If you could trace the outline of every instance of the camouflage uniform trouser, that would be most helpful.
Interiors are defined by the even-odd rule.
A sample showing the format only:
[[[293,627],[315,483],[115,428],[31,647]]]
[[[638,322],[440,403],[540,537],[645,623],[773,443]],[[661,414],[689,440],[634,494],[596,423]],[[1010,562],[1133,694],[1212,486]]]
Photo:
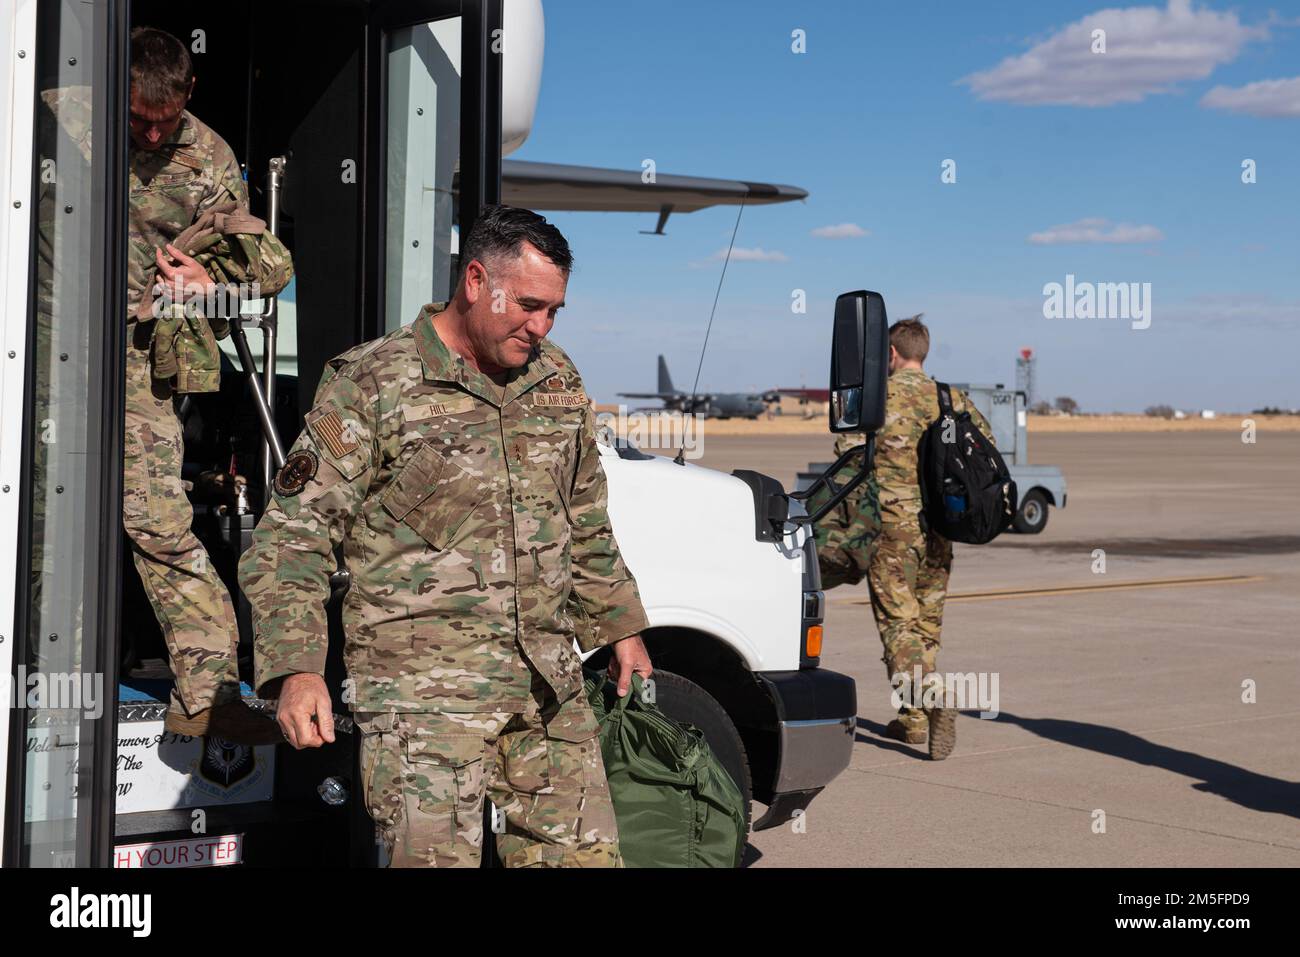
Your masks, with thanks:
[[[868,571],[872,608],[884,649],[883,659],[890,679],[899,671],[911,676],[918,665],[923,676],[935,671],[946,591],[952,559],[952,544],[938,535],[924,533],[917,522],[883,524]],[[920,709],[905,707],[900,710],[900,721],[924,726],[925,716]]]
[[[147,341],[140,341],[148,327],[132,323],[128,327],[126,374],[123,497],[124,527],[132,543],[133,559],[163,632],[175,678],[170,709],[192,715],[216,704],[240,697],[236,659],[238,631],[232,600],[205,549],[191,530],[193,512],[182,485],[183,437],[168,384],[152,380]]]
[[[362,793],[367,810],[378,826],[392,867],[479,867],[483,839],[484,797],[492,802],[504,824],[496,833],[497,852],[506,867],[622,867],[613,807],[591,709],[582,697],[564,703],[565,720],[557,719],[554,694],[535,676],[533,697],[523,712],[355,713],[361,740]]]

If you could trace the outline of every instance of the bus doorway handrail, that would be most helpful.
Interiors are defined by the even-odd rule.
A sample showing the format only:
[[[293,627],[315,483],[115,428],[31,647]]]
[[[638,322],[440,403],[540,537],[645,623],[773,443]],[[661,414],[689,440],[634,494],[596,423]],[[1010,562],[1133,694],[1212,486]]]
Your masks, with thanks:
[[[283,466],[285,458],[284,448],[275,425],[273,411],[276,399],[276,380],[278,321],[278,295],[265,297],[261,313],[239,313],[231,318],[231,335],[242,370],[250,385],[256,412],[263,432],[259,458],[262,473],[264,504],[270,501],[272,489],[271,474]],[[268,166],[268,231],[279,236],[280,200],[287,159],[284,155],[270,158]],[[263,332],[263,369],[260,381],[246,336],[246,327],[260,328]]]

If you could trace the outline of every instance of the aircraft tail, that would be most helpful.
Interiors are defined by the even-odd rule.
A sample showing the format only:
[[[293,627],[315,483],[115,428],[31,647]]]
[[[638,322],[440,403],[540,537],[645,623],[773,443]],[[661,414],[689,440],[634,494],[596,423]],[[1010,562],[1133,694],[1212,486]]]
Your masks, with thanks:
[[[668,369],[665,358],[662,354],[658,356],[658,390],[662,393],[674,393],[675,391]]]

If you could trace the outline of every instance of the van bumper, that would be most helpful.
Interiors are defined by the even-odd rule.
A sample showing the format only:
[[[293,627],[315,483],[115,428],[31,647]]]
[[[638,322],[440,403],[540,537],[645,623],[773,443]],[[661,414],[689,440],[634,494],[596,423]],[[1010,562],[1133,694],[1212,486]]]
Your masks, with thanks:
[[[850,677],[821,667],[784,672],[759,672],[755,675],[767,690],[775,706],[777,754],[768,812],[753,826],[756,830],[781,824],[790,819],[849,765],[855,738],[857,715],[855,681]]]

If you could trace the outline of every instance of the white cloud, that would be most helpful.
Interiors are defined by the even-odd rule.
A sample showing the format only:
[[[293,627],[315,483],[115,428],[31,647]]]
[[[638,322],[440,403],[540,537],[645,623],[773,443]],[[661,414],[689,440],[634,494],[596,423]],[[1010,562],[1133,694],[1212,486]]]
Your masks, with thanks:
[[[783,252],[775,250],[765,250],[760,247],[748,248],[736,247],[731,250],[731,260],[737,262],[785,262],[789,259]],[[701,268],[713,262],[725,261],[727,254],[727,247],[722,247],[704,261],[691,263],[691,268]]]
[[[737,247],[732,250],[731,257],[734,261],[767,262],[783,262],[789,259],[783,252],[774,250],[770,251],[765,250],[760,247],[750,248],[743,248]],[[717,259],[725,259],[727,250],[721,249],[712,258]]]
[[[811,230],[811,235],[819,238],[834,239],[859,238],[869,235],[869,231],[852,222],[818,227]]]
[[[1127,244],[1156,242],[1164,239],[1164,234],[1156,226],[1121,223],[1113,224],[1106,218],[1085,218],[1072,223],[1054,225],[1043,231],[1032,233],[1027,240],[1030,244],[1043,245],[1076,244],[1086,243],[1099,244]]]
[[[1216,86],[1203,96],[1200,102],[1201,107],[1220,109],[1262,117],[1300,117],[1300,77],[1259,81],[1240,87]]]
[[[1101,10],[1061,29],[1022,54],[1006,58],[996,66],[960,79],[982,100],[994,100],[1026,105],[1069,105],[1093,107],[1140,101],[1149,95],[1173,92],[1177,82],[1207,78],[1216,66],[1233,61],[1248,41],[1268,36],[1267,26],[1251,27],[1242,24],[1235,13],[1193,7],[1191,0],[1170,0],[1167,9],[1152,6]],[[1106,53],[1093,53],[1093,30],[1105,30]]]

